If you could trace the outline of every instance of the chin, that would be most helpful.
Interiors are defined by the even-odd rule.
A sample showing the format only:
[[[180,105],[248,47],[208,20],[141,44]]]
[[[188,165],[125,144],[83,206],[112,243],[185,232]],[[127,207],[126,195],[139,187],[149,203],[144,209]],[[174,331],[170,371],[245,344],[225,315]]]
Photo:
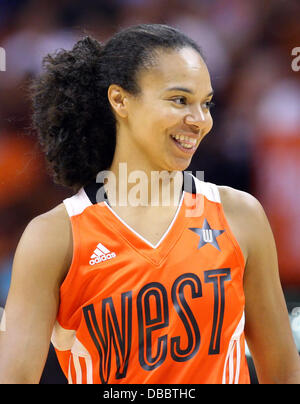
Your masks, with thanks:
[[[181,161],[178,161],[174,162],[168,166],[170,167],[165,169],[168,171],[185,171],[189,166],[191,162],[191,159],[185,159]]]

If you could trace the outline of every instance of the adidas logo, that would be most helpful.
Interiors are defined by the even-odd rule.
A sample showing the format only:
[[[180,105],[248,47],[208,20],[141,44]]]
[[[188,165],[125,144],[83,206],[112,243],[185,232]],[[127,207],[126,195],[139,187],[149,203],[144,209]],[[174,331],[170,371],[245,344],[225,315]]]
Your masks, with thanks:
[[[104,246],[100,243],[99,243],[90,258],[91,258],[89,262],[90,265],[94,265],[101,262],[114,258],[116,256],[115,252],[111,252]]]

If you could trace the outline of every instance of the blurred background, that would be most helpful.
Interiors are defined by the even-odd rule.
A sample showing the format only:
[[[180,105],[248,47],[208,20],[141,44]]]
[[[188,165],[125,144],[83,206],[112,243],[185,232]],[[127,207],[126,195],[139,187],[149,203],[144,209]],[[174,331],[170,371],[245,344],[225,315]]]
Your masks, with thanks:
[[[269,218],[277,244],[281,278],[296,343],[300,353],[300,317],[293,314],[300,305],[300,73],[292,69],[292,49],[300,46],[300,0],[225,0],[221,1],[211,0],[0,0],[0,46],[6,51],[6,71],[0,71],[0,306],[4,307],[9,287],[13,257],[18,242],[28,222],[34,217],[49,210],[71,195],[71,191],[53,184],[47,172],[45,162],[30,126],[31,106],[27,96],[28,81],[40,73],[43,56],[60,48],[71,49],[74,43],[86,33],[103,42],[123,27],[140,23],[164,23],[179,28],[199,43],[202,48],[211,74],[216,106],[213,110],[214,126],[210,134],[206,137],[191,164],[190,171],[203,170],[205,180],[221,185],[227,185],[253,194],[262,204]],[[51,347],[41,383],[66,383],[60,370]],[[257,382],[250,355],[248,354],[252,383]]]

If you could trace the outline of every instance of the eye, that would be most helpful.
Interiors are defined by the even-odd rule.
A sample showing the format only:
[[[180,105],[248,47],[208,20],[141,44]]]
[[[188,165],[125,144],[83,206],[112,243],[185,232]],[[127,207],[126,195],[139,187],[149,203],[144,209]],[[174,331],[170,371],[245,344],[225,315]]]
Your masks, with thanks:
[[[182,96],[177,97],[173,98],[170,100],[172,101],[179,105],[185,105],[187,104],[187,100],[186,97]]]
[[[215,107],[215,103],[211,101],[207,101],[209,102],[205,102],[205,108],[210,109],[214,107]]]

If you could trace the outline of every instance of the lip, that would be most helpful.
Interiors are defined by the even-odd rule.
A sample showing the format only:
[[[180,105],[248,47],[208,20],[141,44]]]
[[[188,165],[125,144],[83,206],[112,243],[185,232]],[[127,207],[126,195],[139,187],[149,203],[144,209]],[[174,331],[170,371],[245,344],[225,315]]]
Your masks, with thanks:
[[[201,135],[201,133],[195,134],[197,133],[171,133],[170,136],[178,135],[181,136],[181,135],[189,137],[195,139],[200,139]]]
[[[186,154],[192,155],[196,150],[198,146],[198,142],[192,147],[189,149],[187,149],[182,146],[170,135],[170,138],[172,142],[177,148],[178,149]],[[199,139],[199,136],[195,135],[193,135],[193,139],[194,138]],[[191,144],[191,142],[185,141],[187,144]],[[187,136],[192,137],[192,136],[186,135]]]
[[[179,133],[172,133],[170,134],[171,138],[173,136],[179,135],[180,136],[184,136],[188,137],[192,139],[196,139],[197,140],[197,144],[201,139],[202,131],[198,132],[200,133],[183,133],[185,132]],[[190,143],[189,141],[185,141],[186,143]]]

